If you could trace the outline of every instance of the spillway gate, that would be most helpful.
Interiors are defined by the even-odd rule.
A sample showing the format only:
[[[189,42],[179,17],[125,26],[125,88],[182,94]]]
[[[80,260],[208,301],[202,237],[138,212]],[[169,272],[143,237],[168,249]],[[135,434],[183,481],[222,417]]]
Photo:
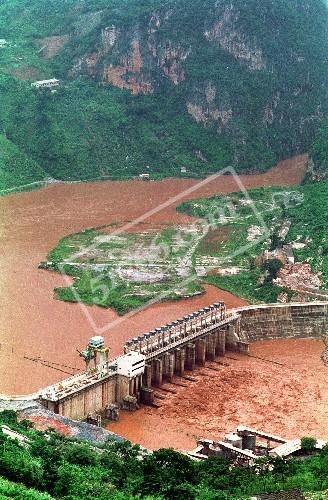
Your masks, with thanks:
[[[42,404],[52,411],[71,418],[78,419],[85,418],[89,413],[102,411],[109,405],[115,403],[121,405],[134,398],[142,401],[147,404],[152,404],[154,397],[153,387],[160,387],[164,380],[171,382],[175,374],[183,377],[185,370],[194,370],[196,366],[204,366],[206,360],[214,360],[217,355],[224,356],[226,350],[248,353],[249,342],[242,338],[240,332],[240,315],[236,312],[227,312],[224,302],[218,302],[168,324],[132,339],[124,345],[124,355],[110,361],[105,372],[79,374],[47,388],[41,391],[40,396]],[[125,372],[119,368],[139,354],[138,368],[142,359],[142,368],[133,373],[133,370]]]

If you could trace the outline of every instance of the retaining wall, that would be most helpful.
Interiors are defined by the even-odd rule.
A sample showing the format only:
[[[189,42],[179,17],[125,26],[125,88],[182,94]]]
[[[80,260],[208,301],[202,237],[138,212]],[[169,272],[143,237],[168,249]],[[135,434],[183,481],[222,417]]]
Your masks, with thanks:
[[[128,394],[128,380],[127,378],[116,375],[101,379],[96,383],[85,388],[78,388],[75,393],[70,394],[66,396],[63,394],[61,398],[56,402],[50,401],[42,397],[42,403],[44,407],[53,412],[66,417],[77,420],[84,418],[90,413],[97,411],[101,411],[109,404],[113,403]]]
[[[241,317],[240,323],[241,333],[241,338],[250,342],[276,338],[298,338],[315,337],[320,338],[322,334],[328,332],[328,302],[312,302],[310,303],[298,303],[276,304],[249,306],[236,309],[235,312],[239,313]]]

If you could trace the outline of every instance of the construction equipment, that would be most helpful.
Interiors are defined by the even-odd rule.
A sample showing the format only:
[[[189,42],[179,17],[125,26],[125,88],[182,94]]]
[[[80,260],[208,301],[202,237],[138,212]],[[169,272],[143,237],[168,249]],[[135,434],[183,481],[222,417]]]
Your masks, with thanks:
[[[89,373],[96,372],[100,377],[104,376],[108,374],[109,368],[108,359],[110,348],[105,346],[105,341],[103,337],[99,336],[93,336],[89,341],[85,350],[81,351],[77,350],[82,358],[85,360],[86,366],[86,372]],[[94,364],[93,368],[89,367],[92,360]]]

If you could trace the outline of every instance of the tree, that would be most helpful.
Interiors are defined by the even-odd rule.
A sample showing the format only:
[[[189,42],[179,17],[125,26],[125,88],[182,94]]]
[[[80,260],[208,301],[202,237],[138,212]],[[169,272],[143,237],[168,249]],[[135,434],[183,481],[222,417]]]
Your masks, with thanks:
[[[279,270],[283,267],[283,263],[278,259],[272,259],[265,261],[263,265],[263,269],[267,272],[267,276],[266,281],[272,282],[275,278],[276,280]]]
[[[177,499],[182,497],[187,499],[194,498],[192,491],[189,487],[195,483],[197,479],[196,469],[192,460],[188,457],[171,449],[160,449],[153,452],[153,454],[146,456],[143,462],[143,470],[144,478],[142,486],[142,494],[158,494],[163,496],[168,499]],[[187,487],[186,484],[190,485]]]
[[[14,442],[9,442],[7,441],[0,454],[0,475],[12,480],[23,483],[27,486],[41,487],[43,480],[43,468],[39,461],[35,458],[26,450]]]
[[[222,457],[211,457],[206,460],[200,462],[196,464],[198,471],[199,479],[203,484],[216,491],[228,489],[231,477],[230,472],[230,462],[226,459]]]
[[[131,495],[118,491],[113,484],[110,476],[107,471],[100,466],[91,466],[85,467],[65,462],[58,468],[58,479],[54,487],[54,493],[57,498],[65,498],[73,500],[87,500],[91,499],[100,500],[129,500]]]
[[[0,420],[2,424],[9,424],[7,425],[17,424],[17,419],[16,412],[12,410],[5,410],[1,412],[0,413]]]
[[[110,440],[104,445],[104,450],[100,457],[100,462],[109,474],[112,485],[113,484],[118,488],[127,491],[138,490],[139,486],[142,482],[142,469],[140,457],[141,453],[140,446],[134,445],[127,441],[121,442],[117,442]]]
[[[95,465],[97,462],[97,458],[96,454],[88,445],[84,444],[78,444],[76,443],[69,447],[66,453],[66,458],[70,464],[74,464],[88,466]]]
[[[271,237],[271,240],[270,251],[272,251],[282,247],[283,243],[283,241],[277,232],[274,232]]]
[[[301,449],[306,452],[308,453],[314,450],[316,446],[317,442],[318,441],[314,438],[312,437],[306,437],[306,436],[301,438]]]

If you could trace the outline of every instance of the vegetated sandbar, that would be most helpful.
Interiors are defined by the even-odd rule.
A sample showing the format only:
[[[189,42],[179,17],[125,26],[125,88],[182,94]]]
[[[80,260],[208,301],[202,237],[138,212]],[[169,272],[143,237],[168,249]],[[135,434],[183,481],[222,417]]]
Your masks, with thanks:
[[[66,235],[81,231],[86,227],[94,227],[115,222],[131,221],[189,188],[196,186],[197,181],[189,179],[166,179],[158,182],[124,181],[66,185],[54,185],[35,191],[10,195],[0,198],[1,219],[2,253],[0,264],[1,277],[2,331],[0,358],[0,393],[26,394],[64,378],[65,374],[24,357],[35,357],[79,368],[83,367],[76,353],[76,348],[83,347],[93,334],[92,327],[78,304],[71,304],[53,299],[53,289],[57,286],[64,286],[65,282],[61,276],[38,269],[39,264],[60,239]],[[105,333],[106,342],[111,345],[113,355],[120,354],[124,342],[133,336],[156,327],[223,297],[230,297],[209,286],[203,296],[183,301],[156,305],[146,310],[140,315],[127,319]],[[266,173],[239,177],[246,187],[257,187],[263,185],[299,184],[304,176],[306,156],[299,156],[281,163]],[[230,176],[223,176],[188,195],[184,199],[210,196],[219,192],[236,192],[236,181]],[[176,212],[175,207],[182,199],[149,217],[147,221],[153,224],[168,222],[182,224],[190,222],[190,217]],[[114,311],[92,306],[89,310],[96,324],[102,327],[117,317]],[[242,305],[244,301],[234,298],[229,305]]]

